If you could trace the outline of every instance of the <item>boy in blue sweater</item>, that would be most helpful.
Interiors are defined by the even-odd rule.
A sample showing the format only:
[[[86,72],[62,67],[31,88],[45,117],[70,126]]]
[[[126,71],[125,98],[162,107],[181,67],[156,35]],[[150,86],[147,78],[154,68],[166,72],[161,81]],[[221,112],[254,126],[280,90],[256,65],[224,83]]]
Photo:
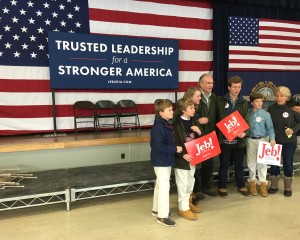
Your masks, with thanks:
[[[173,113],[172,102],[167,99],[160,99],[155,102],[155,110],[156,118],[152,129],[151,130],[150,134],[151,160],[151,164],[154,168],[156,178],[153,201],[152,215],[157,216],[157,222],[166,226],[174,226],[177,224],[170,218],[169,209],[169,199],[170,181],[171,169],[175,162],[174,158],[176,152],[180,153],[182,151],[182,147],[178,146],[175,146],[173,131],[173,129],[169,122],[173,117]]]

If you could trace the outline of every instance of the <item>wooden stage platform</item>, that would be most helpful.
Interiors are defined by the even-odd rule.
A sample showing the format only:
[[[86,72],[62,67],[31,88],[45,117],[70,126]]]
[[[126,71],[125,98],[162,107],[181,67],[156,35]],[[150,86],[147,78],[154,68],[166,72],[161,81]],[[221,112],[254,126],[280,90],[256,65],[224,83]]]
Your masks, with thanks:
[[[46,150],[57,149],[76,148],[94,146],[112,145],[121,144],[137,143],[150,142],[150,129],[145,129],[139,130],[131,129],[133,130],[113,131],[102,131],[101,133],[85,132],[78,132],[77,141],[75,133],[58,133],[56,137],[52,134],[41,134],[18,136],[0,136],[0,153],[18,152],[25,151]]]

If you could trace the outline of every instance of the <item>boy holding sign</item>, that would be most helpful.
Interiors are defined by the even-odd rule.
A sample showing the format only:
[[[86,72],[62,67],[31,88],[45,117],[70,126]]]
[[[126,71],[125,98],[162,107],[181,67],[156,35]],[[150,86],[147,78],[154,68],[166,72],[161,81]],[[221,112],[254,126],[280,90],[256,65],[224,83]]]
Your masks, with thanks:
[[[259,192],[261,196],[266,197],[269,196],[266,189],[267,183],[266,179],[267,173],[267,164],[257,163],[257,157],[259,142],[262,141],[266,142],[270,140],[270,143],[273,148],[276,143],[275,140],[275,136],[274,129],[272,121],[271,116],[268,112],[262,109],[263,101],[264,98],[262,94],[255,93],[250,96],[250,101],[252,105],[252,108],[249,112],[249,119],[250,125],[249,136],[247,140],[247,164],[249,169],[249,173],[250,185],[249,191],[252,196],[257,196],[256,183],[256,170],[258,174],[258,179],[260,184],[260,188]]]
[[[182,146],[182,152],[176,154],[175,159],[175,178],[177,187],[178,195],[179,215],[184,218],[190,220],[197,220],[197,216],[194,214],[201,212],[200,208],[199,208],[192,203],[192,197],[191,195],[193,190],[195,179],[194,180],[195,167],[190,163],[193,159],[191,155],[188,154],[184,143],[191,141],[201,136],[200,124],[197,119],[194,119],[193,117],[195,113],[195,108],[194,104],[192,100],[183,98],[177,102],[177,109],[180,113],[175,120],[174,124],[175,146]]]

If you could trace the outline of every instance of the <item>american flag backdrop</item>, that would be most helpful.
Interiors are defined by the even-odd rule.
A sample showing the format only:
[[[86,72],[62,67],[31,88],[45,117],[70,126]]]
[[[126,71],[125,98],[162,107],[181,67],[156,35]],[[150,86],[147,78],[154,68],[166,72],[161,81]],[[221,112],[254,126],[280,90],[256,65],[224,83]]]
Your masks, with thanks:
[[[87,1],[77,0],[0,0],[0,7],[0,74],[0,135],[10,135],[53,131],[52,104],[48,60],[49,62],[47,37],[48,31],[55,31],[98,34],[175,39],[179,39],[179,81],[178,98],[180,98],[188,87],[195,85],[201,73],[212,71],[212,7],[209,0],[198,1],[188,0],[145,0],[141,1],[127,0],[91,0]],[[138,110],[142,127],[152,125],[154,117],[153,102],[159,98],[168,98],[174,102],[176,94],[172,91],[160,90],[99,90],[56,90],[57,127],[59,131],[73,130],[73,102],[80,100],[89,100],[93,102],[105,99],[109,99],[115,102],[121,99],[133,99],[138,105]]]
[[[243,94],[249,95],[253,87],[260,82],[267,82],[271,81],[275,86],[284,85],[290,88],[294,94],[300,92],[300,23],[298,22],[270,19],[263,19],[243,17],[229,17],[229,72],[229,76],[236,75],[241,76],[244,81],[243,88]]]
[[[283,71],[300,71],[300,23],[280,20],[264,19],[237,17],[229,17],[229,70],[257,70],[264,71],[268,70]]]

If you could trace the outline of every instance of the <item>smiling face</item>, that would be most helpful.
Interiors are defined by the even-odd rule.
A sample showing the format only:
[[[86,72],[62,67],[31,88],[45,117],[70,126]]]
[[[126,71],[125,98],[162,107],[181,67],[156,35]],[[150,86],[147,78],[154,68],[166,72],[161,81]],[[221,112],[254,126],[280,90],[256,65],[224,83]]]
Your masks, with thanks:
[[[169,120],[173,118],[173,107],[171,106],[164,109],[164,110],[159,112],[160,116],[164,119],[168,121]]]
[[[277,91],[275,95],[275,99],[278,105],[285,105],[289,98],[289,97],[282,93],[278,91]]]
[[[201,92],[200,91],[196,91],[192,97],[191,100],[192,100],[194,104],[200,104],[201,96]]]
[[[199,86],[206,95],[207,93],[207,95],[212,92],[212,91],[214,84],[213,78],[210,76],[206,76],[202,79],[203,80],[199,82]]]

